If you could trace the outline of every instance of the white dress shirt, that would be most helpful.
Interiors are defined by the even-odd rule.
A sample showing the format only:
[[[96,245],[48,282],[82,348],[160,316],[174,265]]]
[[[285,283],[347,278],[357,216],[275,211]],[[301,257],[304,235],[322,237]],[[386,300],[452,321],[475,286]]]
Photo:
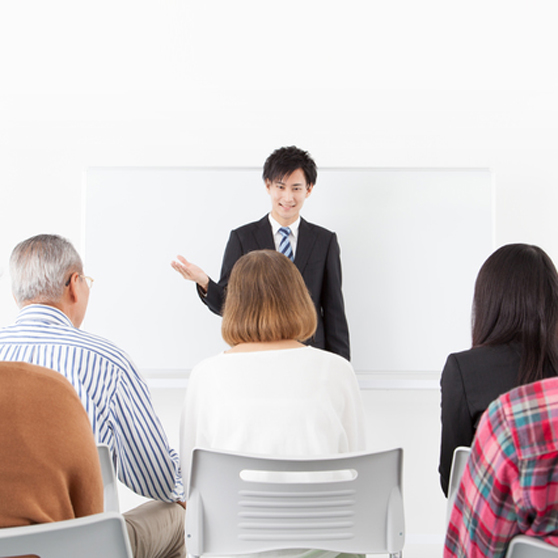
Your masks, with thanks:
[[[278,230],[284,226],[280,224],[269,214],[268,216],[272,229],[273,236],[276,250],[279,251],[279,244],[283,237],[282,233]],[[300,215],[296,221],[289,226],[291,233],[288,238],[290,242],[293,251],[293,255],[296,255],[296,249],[297,245],[298,233],[300,222]]]

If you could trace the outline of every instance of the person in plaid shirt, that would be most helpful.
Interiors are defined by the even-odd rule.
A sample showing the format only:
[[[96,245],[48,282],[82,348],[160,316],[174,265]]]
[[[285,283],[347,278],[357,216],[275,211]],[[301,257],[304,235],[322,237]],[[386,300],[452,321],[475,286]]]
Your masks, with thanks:
[[[519,534],[538,537],[551,544],[558,546],[558,378],[554,377],[519,387],[501,396],[491,403],[481,420],[473,442],[471,454],[458,491],[446,535],[444,557],[497,557],[505,555],[510,539]]]

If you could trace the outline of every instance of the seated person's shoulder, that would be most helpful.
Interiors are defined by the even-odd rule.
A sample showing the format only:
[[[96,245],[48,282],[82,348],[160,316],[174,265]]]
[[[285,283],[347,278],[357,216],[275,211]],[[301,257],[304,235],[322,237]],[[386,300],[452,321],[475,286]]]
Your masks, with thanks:
[[[126,352],[111,341],[95,334],[81,330],[79,330],[81,335],[79,342],[83,348],[114,364],[117,367],[124,369],[133,369],[135,368],[131,358]]]
[[[556,452],[558,454],[558,437],[547,434],[553,432],[553,426],[558,418],[558,377],[552,377],[532,383],[519,386],[504,394],[492,403],[492,407],[507,424],[513,435],[519,460],[526,460],[539,459],[552,453],[553,459],[538,466],[538,472],[548,469],[548,474],[556,478],[557,473],[554,465]]]
[[[326,368],[330,368],[339,371],[343,371],[352,375],[355,374],[353,367],[349,361],[340,355],[321,349],[313,347],[307,347],[304,352],[305,352],[309,360],[319,363]]]
[[[87,430],[90,430],[88,420],[83,406],[75,389],[69,381],[59,372],[36,365],[20,362],[0,362],[0,379],[2,386],[3,405],[13,406],[33,412],[41,412],[41,404],[37,409],[37,403],[53,402],[56,413],[66,420],[71,416],[73,420],[82,415],[87,422]],[[50,408],[50,404],[43,409]]]
[[[64,390],[73,396],[77,397],[75,390],[68,380],[60,373],[50,369],[40,366],[23,362],[0,362],[0,372],[3,382],[11,382],[15,384],[27,384],[34,387],[39,391],[47,387],[52,386],[58,390]]]
[[[448,355],[448,361],[454,361],[458,362],[460,366],[475,369],[491,364],[496,364],[505,365],[517,362],[520,357],[520,348],[518,344],[512,343],[508,344],[492,346],[481,346]]]
[[[510,410],[519,415],[529,414],[537,407],[542,408],[548,411],[549,416],[552,414],[558,417],[558,378],[557,376],[518,386],[502,396],[502,405],[509,407]],[[538,403],[535,405],[520,405],[526,401],[532,401]],[[536,413],[538,418],[540,413]]]

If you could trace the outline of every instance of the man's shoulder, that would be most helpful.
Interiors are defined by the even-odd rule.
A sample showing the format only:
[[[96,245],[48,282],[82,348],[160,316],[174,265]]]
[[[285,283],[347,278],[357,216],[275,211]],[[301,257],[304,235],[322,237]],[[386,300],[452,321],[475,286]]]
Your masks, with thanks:
[[[100,355],[109,358],[117,362],[122,366],[133,366],[129,355],[122,349],[113,342],[99,335],[79,329],[75,330],[81,341],[81,344],[84,349],[96,352]]]
[[[0,329],[0,353],[4,360],[19,360],[12,357],[13,353],[12,347],[20,346],[25,354],[35,347],[42,347],[47,349],[46,355],[53,351],[57,354],[69,351],[76,353],[76,357],[88,359],[89,365],[132,374],[135,369],[134,365],[127,353],[109,340],[103,337],[75,327],[61,318],[57,321],[50,320],[24,320]]]
[[[134,368],[130,358],[125,351],[121,349],[113,342],[101,336],[79,328],[64,326],[52,326],[44,328],[36,342],[46,345],[58,346],[63,345],[77,348],[94,357],[108,361],[113,365],[120,369],[127,369]]]
[[[266,214],[264,217],[256,221],[251,222],[238,227],[232,230],[232,232],[242,236],[253,231],[257,229],[268,227],[271,228],[271,223],[270,225],[268,217]]]
[[[334,236],[336,233],[320,225],[306,221],[305,219],[301,218],[300,227],[300,232],[305,230],[313,234],[324,238],[329,237],[327,238]]]

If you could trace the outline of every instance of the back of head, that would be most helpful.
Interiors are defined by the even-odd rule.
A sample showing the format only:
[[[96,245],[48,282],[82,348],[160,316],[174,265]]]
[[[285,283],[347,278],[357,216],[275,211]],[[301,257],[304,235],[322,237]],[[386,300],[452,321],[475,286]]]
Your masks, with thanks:
[[[317,169],[316,164],[308,152],[302,150],[294,146],[280,148],[274,151],[267,159],[264,165],[263,172],[263,179],[272,182],[283,179],[286,176],[288,176],[298,169],[302,170],[306,178],[307,186],[315,185],[317,178]]]
[[[12,281],[12,290],[17,303],[20,307],[30,303],[53,303],[59,301],[63,294],[65,285],[73,272],[81,273],[83,269],[81,258],[70,242],[61,236],[42,234],[30,238],[20,243],[14,248],[10,260],[10,269]]]
[[[317,322],[316,311],[301,275],[296,267],[288,258],[276,251],[270,250],[260,250],[251,252],[241,257],[234,266],[229,280],[223,313],[222,334],[225,341],[232,346],[245,342],[267,342],[289,339],[302,341],[311,337],[315,333]]]
[[[526,383],[545,377],[549,371],[555,374],[558,369],[558,274],[554,265],[546,253],[537,246],[522,244],[510,244],[500,248],[493,253],[482,266],[476,281],[473,308],[473,346],[506,344],[512,342],[520,342],[522,349],[522,356],[519,375],[519,383]]]

